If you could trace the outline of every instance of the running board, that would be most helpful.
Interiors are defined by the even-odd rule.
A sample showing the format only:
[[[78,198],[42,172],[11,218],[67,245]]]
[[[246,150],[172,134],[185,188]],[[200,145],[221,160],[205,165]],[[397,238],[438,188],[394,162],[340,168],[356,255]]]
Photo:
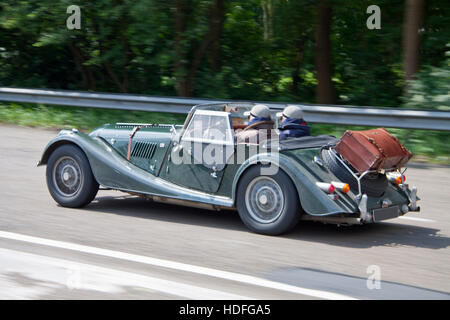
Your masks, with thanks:
[[[310,221],[321,222],[327,224],[347,225],[357,225],[362,224],[362,222],[361,218],[349,217],[326,216],[313,216],[305,214],[301,216],[301,220]]]

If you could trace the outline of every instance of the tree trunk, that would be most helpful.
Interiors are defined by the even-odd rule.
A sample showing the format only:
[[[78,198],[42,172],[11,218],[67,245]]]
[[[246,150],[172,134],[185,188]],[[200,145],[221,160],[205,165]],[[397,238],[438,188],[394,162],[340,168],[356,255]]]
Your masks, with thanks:
[[[96,82],[91,70],[86,66],[84,65],[85,61],[85,59],[80,49],[76,46],[72,40],[69,40],[69,47],[72,53],[77,68],[81,74],[82,78],[82,86],[84,90],[96,90]]]
[[[406,0],[405,7],[404,25],[403,34],[403,59],[405,80],[409,80],[414,79],[414,75],[418,72],[419,66],[419,60],[420,38],[419,31],[422,26],[423,20],[425,0]]]
[[[130,44],[126,35],[126,31],[128,22],[126,19],[127,19],[128,12],[125,12],[121,19],[120,20],[120,28],[121,36],[120,36],[123,49],[124,57],[124,61],[122,65],[122,89],[124,93],[129,92],[129,78],[128,67],[133,57],[132,56],[132,52],[130,48]]]
[[[317,20],[315,36],[316,46],[316,50],[315,54],[317,75],[318,84],[316,90],[316,99],[318,103],[325,104],[331,104],[335,103],[335,94],[332,79],[332,62],[330,36],[332,13],[331,7],[326,0],[320,0],[318,6]]]
[[[263,18],[264,36],[264,40],[267,41],[271,40],[273,37],[273,0],[261,0],[261,4],[263,11]]]
[[[103,69],[109,77],[113,84],[118,88],[120,92],[125,93],[128,91],[127,84],[127,80],[121,81],[119,77],[116,73],[113,67],[109,61],[102,61],[101,65]],[[100,55],[102,57],[107,53],[109,49],[104,43],[103,39],[100,38],[101,33],[100,32],[100,27],[94,19],[93,22],[93,30],[99,37],[97,41]]]
[[[303,37],[297,41],[296,46],[297,52],[295,61],[295,65],[294,69],[292,73],[292,80],[291,93],[297,96],[299,95],[298,86],[300,82],[300,70],[303,62],[305,45],[306,43],[306,37]]]
[[[215,34],[211,44],[210,54],[209,55],[211,68],[211,72],[214,73],[219,69],[221,64],[220,57],[220,44],[222,36],[223,28],[225,20],[225,1],[219,1],[216,5],[215,16]]]
[[[176,81],[176,88],[178,96],[187,96],[187,90],[185,78],[185,65],[183,61],[185,58],[185,50],[183,42],[184,40],[184,34],[186,26],[187,14],[187,9],[189,8],[190,2],[185,0],[176,0],[175,3],[176,10],[175,15],[175,44],[174,46],[176,57],[174,64],[174,70]]]
[[[220,39],[224,21],[225,17],[224,0],[215,0],[211,8],[209,21],[207,34],[205,36],[201,44],[195,52],[189,72],[186,78],[186,82],[187,96],[193,96],[195,87],[194,86],[196,73],[207,50],[216,40]]]

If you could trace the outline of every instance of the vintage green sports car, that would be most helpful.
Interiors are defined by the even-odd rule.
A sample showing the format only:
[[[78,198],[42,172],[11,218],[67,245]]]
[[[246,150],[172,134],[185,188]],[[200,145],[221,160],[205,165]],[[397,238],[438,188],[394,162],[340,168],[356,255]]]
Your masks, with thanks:
[[[117,190],[159,201],[218,210],[225,209],[236,209],[245,225],[250,229],[259,233],[275,235],[288,231],[301,220],[312,220],[343,225],[370,223],[397,217],[411,211],[419,211],[415,187],[410,190],[405,182],[403,171],[356,173],[333,148],[339,139],[329,136],[315,136],[289,139],[281,141],[270,139],[258,144],[236,144],[235,133],[246,125],[244,113],[254,105],[247,103],[230,103],[193,106],[183,125],[118,123],[104,125],[87,135],[75,129],[61,131],[47,146],[38,165],[47,165],[46,174],[48,188],[54,200],[64,207],[81,207],[90,203],[95,197],[100,187]]]

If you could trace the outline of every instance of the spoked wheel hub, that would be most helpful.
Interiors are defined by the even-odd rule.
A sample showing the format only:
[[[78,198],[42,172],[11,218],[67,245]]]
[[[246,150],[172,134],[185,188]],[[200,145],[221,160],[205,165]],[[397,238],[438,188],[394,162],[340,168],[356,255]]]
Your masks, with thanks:
[[[285,200],[283,192],[279,184],[273,179],[267,176],[263,176],[253,179],[247,188],[245,197],[246,201],[246,208],[253,219],[261,223],[270,223],[278,219],[282,212],[283,212]]]
[[[69,197],[73,196],[81,189],[83,182],[83,177],[80,166],[73,158],[68,156],[65,156],[58,159],[55,164],[53,172],[53,176],[54,184],[59,192],[64,196]]]

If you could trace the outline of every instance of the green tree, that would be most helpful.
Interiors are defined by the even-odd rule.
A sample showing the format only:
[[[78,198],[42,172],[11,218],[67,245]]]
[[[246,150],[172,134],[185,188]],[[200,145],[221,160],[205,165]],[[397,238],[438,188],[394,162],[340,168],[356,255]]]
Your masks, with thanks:
[[[447,53],[447,59],[439,67],[429,66],[423,67],[421,71],[417,74],[417,79],[409,81],[409,84],[404,106],[411,109],[427,109],[445,111],[450,111],[450,42],[447,46],[448,50]]]

